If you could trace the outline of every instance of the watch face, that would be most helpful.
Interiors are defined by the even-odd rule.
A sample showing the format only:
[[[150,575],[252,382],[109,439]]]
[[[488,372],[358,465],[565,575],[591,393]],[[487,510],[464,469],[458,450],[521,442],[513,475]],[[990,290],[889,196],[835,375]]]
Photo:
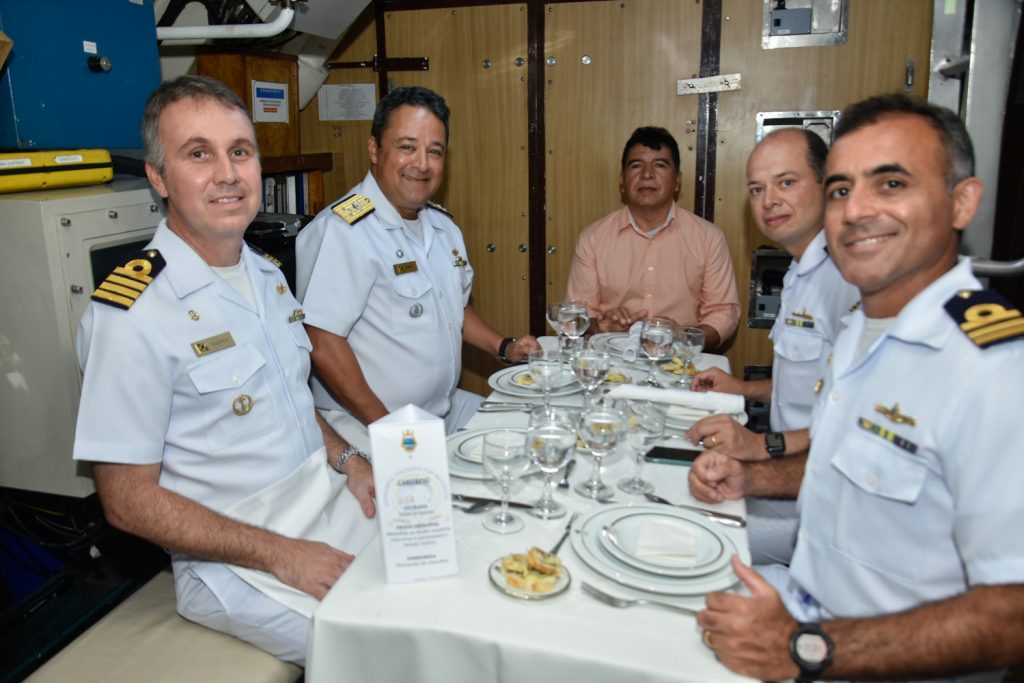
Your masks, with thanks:
[[[773,449],[780,448],[780,447],[784,448],[784,442],[783,437],[778,433],[774,432],[770,432],[766,434],[766,442],[768,447]]]
[[[828,647],[824,638],[818,634],[808,633],[803,633],[798,636],[795,643],[796,655],[809,664],[816,664],[825,661],[828,655]]]

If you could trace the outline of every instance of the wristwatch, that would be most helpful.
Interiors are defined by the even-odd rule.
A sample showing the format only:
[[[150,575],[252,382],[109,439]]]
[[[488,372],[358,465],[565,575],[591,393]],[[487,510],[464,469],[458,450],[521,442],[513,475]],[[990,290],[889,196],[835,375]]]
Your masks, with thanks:
[[[497,355],[500,360],[506,363],[511,363],[510,359],[508,358],[506,354],[508,346],[516,341],[516,337],[505,337],[499,345],[498,353]]]
[[[346,474],[343,468],[349,459],[354,456],[358,456],[361,457],[369,463],[371,462],[370,456],[364,453],[356,447],[350,445],[343,451],[341,453],[335,463],[332,467],[340,474]]]
[[[765,447],[771,459],[778,459],[783,457],[786,447],[784,434],[777,432],[767,432],[764,437],[765,443]]]
[[[790,639],[790,656],[800,669],[800,675],[796,680],[800,683],[819,680],[822,674],[832,663],[834,651],[834,643],[819,623],[799,623],[797,628],[793,633]]]

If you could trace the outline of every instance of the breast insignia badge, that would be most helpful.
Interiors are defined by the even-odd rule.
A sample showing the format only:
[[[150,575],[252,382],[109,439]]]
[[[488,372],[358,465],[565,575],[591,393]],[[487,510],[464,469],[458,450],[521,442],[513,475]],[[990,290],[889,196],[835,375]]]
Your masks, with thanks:
[[[893,408],[888,408],[880,403],[876,403],[875,408],[876,412],[880,413],[892,422],[896,424],[905,424],[911,426],[916,426],[916,420],[912,417],[905,415],[900,412],[898,403],[894,403]]]
[[[236,416],[243,416],[247,414],[252,410],[254,403],[253,399],[248,394],[240,394],[233,400],[232,409]]]
[[[455,267],[464,267],[467,265],[467,261],[461,256],[458,248],[454,248],[450,251],[454,257],[454,261],[453,263]]]
[[[353,225],[367,215],[375,210],[374,204],[368,197],[358,194],[354,194],[342,199],[331,207],[332,212],[333,212],[349,224]]]
[[[124,263],[113,270],[92,294],[92,300],[126,310],[131,307],[167,264],[157,249],[149,249],[134,254]]]
[[[979,347],[984,348],[1024,336],[1024,316],[997,292],[990,290],[962,290],[946,302],[945,309],[969,339]]]

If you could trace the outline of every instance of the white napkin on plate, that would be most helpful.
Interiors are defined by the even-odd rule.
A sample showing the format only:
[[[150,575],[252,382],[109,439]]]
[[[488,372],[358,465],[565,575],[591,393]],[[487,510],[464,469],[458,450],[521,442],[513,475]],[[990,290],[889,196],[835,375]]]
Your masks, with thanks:
[[[629,329],[627,341],[622,354],[623,360],[630,362],[634,362],[638,355],[640,347],[640,337],[643,321],[636,321]]]
[[[672,389],[631,384],[624,384],[612,388],[608,394],[610,398],[633,400],[644,400],[670,404],[687,408],[716,413],[734,414],[744,412],[744,398],[739,395],[716,392],[698,392],[682,389]]]
[[[696,562],[697,554],[697,539],[692,530],[680,527],[678,524],[653,521],[645,523],[639,527],[636,537],[635,555],[640,559],[655,563],[662,564],[667,561],[673,564],[692,565]]]

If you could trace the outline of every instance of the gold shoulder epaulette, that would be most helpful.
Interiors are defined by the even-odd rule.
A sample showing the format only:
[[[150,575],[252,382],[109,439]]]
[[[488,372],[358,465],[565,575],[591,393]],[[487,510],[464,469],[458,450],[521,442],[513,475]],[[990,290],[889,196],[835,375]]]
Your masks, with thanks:
[[[247,243],[250,249],[255,253],[263,257],[276,266],[276,267],[281,268],[283,264],[279,259],[255,246]]]
[[[454,216],[446,209],[442,205],[432,202],[427,201],[427,206],[437,210],[445,214],[454,221]]]
[[[92,300],[127,310],[132,306],[149,284],[151,284],[167,263],[157,249],[149,249],[134,254],[124,263],[113,270],[92,294]]]
[[[945,303],[945,309],[965,334],[978,346],[983,348],[1015,339],[1024,336],[1024,316],[997,292],[990,290],[962,290]]]
[[[374,204],[368,197],[357,194],[353,194],[340,200],[331,207],[332,211],[341,218],[351,225],[353,225],[362,218],[375,210]]]

